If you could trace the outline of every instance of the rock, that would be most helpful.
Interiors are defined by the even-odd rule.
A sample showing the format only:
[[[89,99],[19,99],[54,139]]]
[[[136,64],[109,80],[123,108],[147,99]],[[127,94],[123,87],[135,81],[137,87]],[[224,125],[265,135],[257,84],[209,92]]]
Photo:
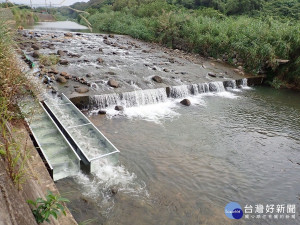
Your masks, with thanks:
[[[61,72],[60,75],[65,77],[66,76],[68,75],[67,72]]]
[[[153,80],[158,83],[162,83],[162,78],[158,76],[154,76],[153,78],[152,76],[152,80]]]
[[[85,75],[87,76],[85,77],[89,78],[93,76],[89,73]]]
[[[98,63],[103,63],[105,61],[103,59],[99,57],[100,58],[97,58]]]
[[[115,106],[115,110],[119,111],[123,111],[124,109],[124,107],[122,106]]]
[[[75,88],[75,91],[79,93],[85,93],[89,91],[90,90],[86,87],[77,87],[79,88]]]
[[[99,114],[103,115],[107,113],[106,112],[105,110],[99,110],[98,113]]]
[[[115,80],[114,79],[110,79],[107,84],[112,87],[117,88],[119,87],[119,83]]]
[[[37,50],[33,52],[32,56],[35,58],[39,58],[40,55],[38,51]]]
[[[108,37],[110,38],[114,38],[114,35],[113,34],[109,34]]]
[[[212,77],[216,77],[218,76],[214,73],[210,72],[208,72],[208,75]]]
[[[59,73],[56,69],[52,69],[48,72],[54,74],[58,74]]]
[[[152,70],[157,70],[157,68],[155,67],[153,67]]]
[[[65,83],[68,81],[63,77],[57,77],[56,80],[58,83]]]
[[[116,75],[116,73],[114,72],[110,71],[106,73],[109,75]]]
[[[61,59],[63,60],[59,60],[59,63],[62,65],[68,65],[69,63],[69,61],[65,59]]]
[[[170,97],[171,89],[170,87],[166,87],[166,91],[167,97]]]
[[[57,55],[62,56],[66,55],[65,54],[65,52],[61,50],[58,50],[57,53]]]
[[[67,37],[73,37],[73,34],[69,32],[70,33],[64,33],[64,36]]]
[[[35,50],[39,50],[40,48],[37,44],[33,44],[31,47]]]
[[[51,91],[53,93],[51,94],[56,94],[57,93],[57,89],[56,91],[53,87]]]
[[[103,49],[101,48],[99,48],[99,52],[103,52]]]
[[[239,66],[236,68],[240,70],[243,71],[243,67],[242,66]]]
[[[112,187],[111,190],[111,194],[113,195],[117,194],[118,190],[116,187]]]
[[[166,68],[164,68],[163,70],[164,72],[168,72],[170,71]]]
[[[190,106],[191,104],[190,100],[188,99],[183,99],[180,103],[186,106]]]

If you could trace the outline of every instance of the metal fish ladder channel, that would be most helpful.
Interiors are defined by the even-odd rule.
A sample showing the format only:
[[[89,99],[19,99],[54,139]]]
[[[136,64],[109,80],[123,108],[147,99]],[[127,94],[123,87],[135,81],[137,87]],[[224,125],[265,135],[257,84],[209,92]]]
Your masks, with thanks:
[[[120,152],[105,136],[95,125],[91,123],[89,119],[63,94],[61,94],[61,98],[53,100],[49,99],[43,102],[46,109],[66,137],[77,153],[81,159],[81,165],[83,170],[84,168],[88,172],[95,172],[98,168],[97,166],[101,160],[108,160],[115,165],[118,161],[118,154],[115,154]]]
[[[40,104],[43,110],[38,114],[34,113],[31,120],[26,119],[26,121],[29,126],[29,128],[34,139],[42,156],[47,163],[49,172],[54,181],[70,176],[77,175],[80,169],[80,163],[81,159],[65,137],[51,117],[43,106],[44,105]]]

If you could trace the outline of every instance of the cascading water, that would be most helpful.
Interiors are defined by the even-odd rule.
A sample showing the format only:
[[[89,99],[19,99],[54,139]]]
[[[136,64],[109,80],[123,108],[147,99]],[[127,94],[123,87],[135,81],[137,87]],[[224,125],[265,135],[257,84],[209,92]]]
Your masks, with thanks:
[[[166,92],[164,88],[158,88],[160,89],[139,90],[131,92],[125,92],[121,94],[119,94],[113,93],[115,94],[96,95],[91,98],[91,100],[93,107],[102,108],[104,108],[115,105],[121,105],[126,107],[130,107],[143,105],[154,104],[162,102],[164,102],[167,100],[167,96]]]
[[[179,85],[181,86],[176,86],[170,87],[170,92],[169,97],[176,98],[181,98],[187,96],[191,94],[191,85]]]
[[[248,86],[247,82],[247,78],[243,78],[245,79],[242,79],[242,85],[241,83],[242,87],[247,87]]]
[[[161,103],[167,101],[168,97],[171,98],[182,98],[191,95],[197,95],[202,93],[213,92],[221,93],[222,92],[226,92],[226,88],[237,89],[237,84],[235,80],[230,80],[223,82],[219,81],[207,83],[194,84],[188,85],[184,85],[168,87],[167,90],[163,88],[155,89],[142,90],[138,90],[131,92],[117,93],[100,95],[96,95],[90,98],[90,108],[102,109],[117,105],[121,105],[125,107],[133,107]],[[242,87],[247,87],[247,80],[245,77],[241,82]]]
[[[209,83],[209,90],[212,92],[224,92],[225,90],[225,88],[223,82],[213,82]]]

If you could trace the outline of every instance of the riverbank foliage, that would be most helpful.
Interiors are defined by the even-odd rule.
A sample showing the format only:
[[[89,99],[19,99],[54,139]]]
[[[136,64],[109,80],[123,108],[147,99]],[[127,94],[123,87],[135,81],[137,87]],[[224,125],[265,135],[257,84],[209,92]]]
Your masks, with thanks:
[[[32,10],[29,6],[21,5],[14,5],[11,3],[1,3],[0,6],[0,8],[6,8],[10,9],[12,13],[14,18],[13,18],[16,22],[17,25],[32,24],[38,21],[38,17],[37,16]],[[1,15],[0,17],[1,19]]]
[[[88,11],[91,15],[87,18],[95,30],[130,35],[135,38],[153,42],[157,42],[172,48],[176,48],[206,56],[223,59],[231,64],[244,66],[247,71],[252,73],[269,72],[269,78],[274,80],[274,75],[292,85],[300,87],[300,76],[299,72],[300,60],[300,0],[271,0],[267,1],[261,0],[244,0],[240,1],[230,0],[194,0],[143,0],[139,1],[133,0],[92,0],[87,3],[76,3],[71,7]],[[282,60],[290,60],[286,65],[279,65]],[[74,17],[74,11],[70,15]],[[86,23],[82,19],[81,23]]]
[[[21,117],[17,105],[19,96],[23,95],[28,88],[26,84],[25,78],[19,67],[17,59],[14,52],[14,43],[12,40],[13,32],[0,22],[0,95],[0,155],[4,160],[6,167],[6,171],[19,190],[26,178],[25,164],[27,160],[27,148],[26,144],[22,146],[16,139],[15,141],[16,134],[11,124],[20,122]]]

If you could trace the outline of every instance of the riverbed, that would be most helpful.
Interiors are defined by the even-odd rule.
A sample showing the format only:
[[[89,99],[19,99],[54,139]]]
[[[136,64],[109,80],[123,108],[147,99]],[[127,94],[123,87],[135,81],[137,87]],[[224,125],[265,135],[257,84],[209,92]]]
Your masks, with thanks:
[[[287,90],[278,90],[266,87],[244,87],[216,93],[206,93],[184,97],[190,99],[192,104],[189,108],[180,104],[181,98],[170,99],[156,104],[128,107],[122,112],[117,112],[112,108],[107,108],[107,115],[98,115],[96,108],[87,112],[90,119],[110,140],[120,151],[118,164],[114,165],[105,161],[99,163],[97,172],[89,175],[81,173],[74,177],[60,180],[56,183],[60,192],[72,201],[68,206],[73,215],[78,222],[88,221],[92,224],[260,224],[300,224],[299,216],[300,198],[300,94]],[[181,85],[191,79],[191,83],[210,81],[215,78],[196,74],[196,64],[184,61],[188,74],[176,74],[180,69],[179,58],[175,57],[176,70],[172,71],[168,68],[173,66],[168,64],[161,67],[157,64],[151,64],[150,54],[156,54],[156,60],[165,53],[160,53],[157,49],[146,52],[136,48],[135,57],[128,59],[140,61],[139,55],[146,54],[142,56],[149,61],[135,64],[135,74],[139,74],[157,72],[169,82],[178,82],[177,78],[183,79],[176,85]],[[224,215],[224,207],[230,202],[238,202],[243,209],[247,206],[274,204],[275,206],[291,204],[296,206],[295,219],[255,218],[231,220]],[[133,85],[126,86],[126,80],[115,67],[109,67],[117,74],[113,75],[124,81],[122,91],[126,91]],[[113,57],[120,57],[123,53],[114,54],[107,49],[106,61],[113,60]],[[209,62],[205,64],[217,73],[222,73],[222,68],[215,69],[215,63]],[[102,86],[98,92],[112,92],[115,90]],[[109,72],[105,66],[100,65],[98,74]],[[151,85],[142,77],[136,76],[142,85]],[[130,65],[124,69],[125,77],[130,75]],[[76,61],[68,66],[75,74]],[[60,91],[65,90],[71,94],[70,88],[61,86]],[[125,39],[118,35],[120,43]],[[166,66],[169,72],[162,71]],[[102,40],[104,36],[96,36]],[[150,65],[150,70],[145,64]],[[203,67],[201,71],[208,69]]]

